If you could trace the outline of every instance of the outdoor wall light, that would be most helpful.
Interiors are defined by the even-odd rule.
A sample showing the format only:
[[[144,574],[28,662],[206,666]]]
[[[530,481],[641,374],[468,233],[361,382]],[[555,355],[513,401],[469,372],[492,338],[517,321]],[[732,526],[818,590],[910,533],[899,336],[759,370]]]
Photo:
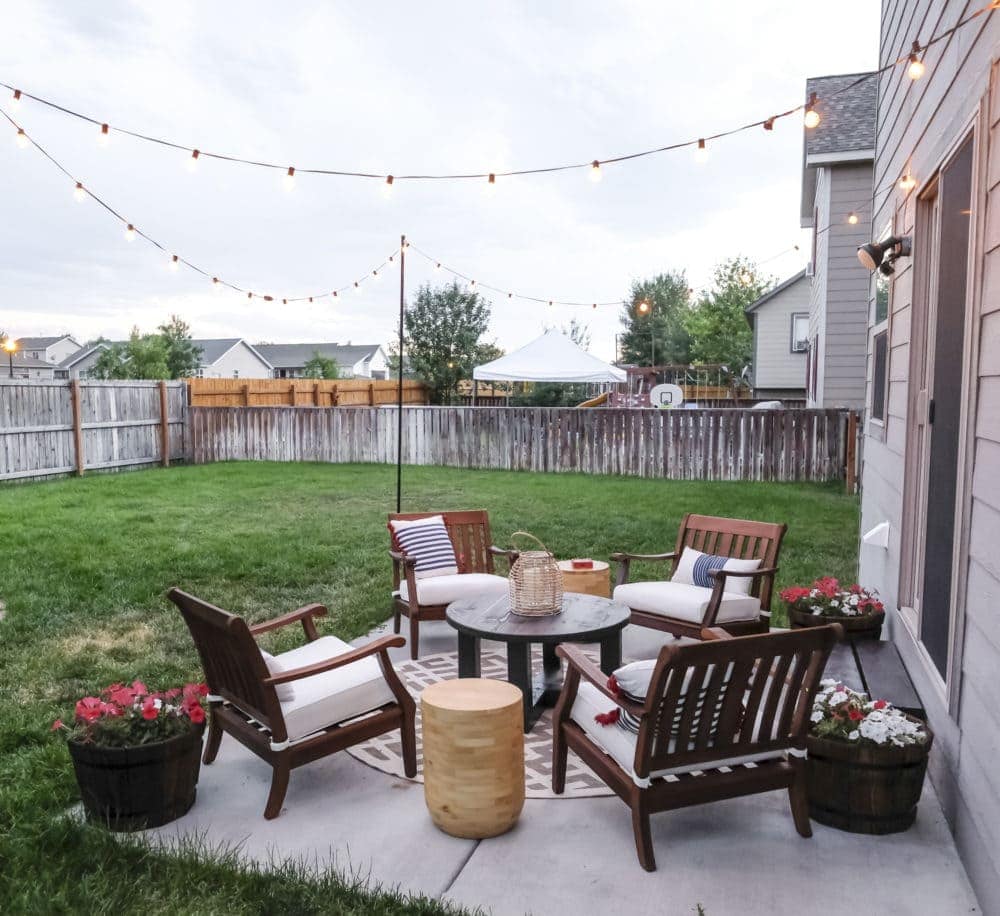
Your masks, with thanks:
[[[858,258],[861,264],[871,271],[878,269],[885,275],[889,276],[894,272],[893,263],[897,258],[911,256],[911,239],[907,236],[891,236],[882,242],[872,242],[859,247],[857,251]]]

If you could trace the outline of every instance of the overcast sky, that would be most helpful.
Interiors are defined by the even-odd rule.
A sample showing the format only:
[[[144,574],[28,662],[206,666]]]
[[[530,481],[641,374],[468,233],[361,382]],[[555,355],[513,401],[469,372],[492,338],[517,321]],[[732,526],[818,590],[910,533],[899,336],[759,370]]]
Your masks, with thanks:
[[[806,76],[869,70],[877,64],[877,0],[719,2],[563,2],[447,3],[99,2],[0,0],[0,80],[117,125],[207,150],[298,166],[382,172],[498,171],[610,157],[713,133],[800,104]],[[5,90],[0,105],[96,194],[171,250],[239,286],[280,296],[303,295],[352,283],[385,258],[404,231],[416,246],[481,282],[548,299],[606,301],[623,299],[633,279],[682,268],[695,288],[708,282],[714,262],[739,253],[764,261],[798,243],[802,248],[764,265],[781,280],[802,267],[808,247],[798,223],[802,132],[800,118],[784,119],[771,134],[758,129],[710,145],[708,161],[699,165],[687,149],[606,168],[599,184],[580,171],[500,180],[491,196],[484,181],[398,183],[387,201],[378,181],[302,175],[289,193],[276,172],[203,159],[192,174],[187,155],[118,135],[100,149],[95,128],[24,100],[15,112]],[[211,291],[209,281],[189,271],[169,272],[163,255],[140,239],[128,244],[119,224],[92,202],[74,203],[71,182],[34,150],[17,148],[12,127],[0,147],[0,327],[21,336],[71,331],[80,341],[99,335],[122,338],[133,324],[150,331],[172,312],[188,320],[196,336],[278,341],[388,342],[398,307],[398,274],[367,285],[363,293],[294,307]],[[552,308],[493,296],[492,336],[508,351],[575,316],[590,326],[595,354],[612,357],[620,308]],[[445,279],[415,255],[407,263],[407,288]]]

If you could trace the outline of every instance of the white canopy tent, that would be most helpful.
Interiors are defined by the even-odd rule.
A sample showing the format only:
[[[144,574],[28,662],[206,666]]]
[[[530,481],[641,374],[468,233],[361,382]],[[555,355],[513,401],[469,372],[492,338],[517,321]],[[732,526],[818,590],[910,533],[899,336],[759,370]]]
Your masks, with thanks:
[[[623,382],[627,379],[624,371],[602,361],[581,348],[567,336],[554,329],[518,349],[494,361],[474,368],[473,379],[477,381],[522,381],[560,383],[606,383]]]

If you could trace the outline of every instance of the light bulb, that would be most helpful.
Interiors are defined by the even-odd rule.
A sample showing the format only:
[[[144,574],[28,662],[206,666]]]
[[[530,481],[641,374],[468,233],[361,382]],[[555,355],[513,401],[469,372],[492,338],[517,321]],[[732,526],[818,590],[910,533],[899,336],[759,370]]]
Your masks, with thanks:
[[[468,289],[471,291],[475,291],[476,285],[476,281],[477,280],[473,279],[469,281],[468,285]]]
[[[491,197],[495,195],[496,191],[496,178],[495,173],[489,173],[486,188],[487,195]]]
[[[193,149],[191,155],[186,161],[187,168],[192,172],[196,170],[197,164],[201,152],[197,149]]]
[[[912,80],[920,79],[924,75],[926,67],[920,57],[921,47],[918,41],[914,41],[912,47],[911,53],[909,55],[909,65],[907,71],[908,76]]]
[[[176,272],[179,268],[179,257],[175,254],[173,254],[168,262],[168,268],[172,271]]]
[[[650,306],[649,301],[643,300],[638,303],[637,310],[641,315],[645,315],[650,311]]]
[[[376,279],[376,281],[380,279],[380,275],[378,270],[374,269],[372,272],[372,276],[375,281]]]
[[[708,155],[706,141],[703,139],[699,139],[694,152],[695,161],[701,163],[707,161]]]
[[[392,196],[392,188],[394,181],[394,176],[388,175],[382,187],[382,196],[387,199]]]
[[[74,199],[78,202],[83,202],[86,198],[86,192],[81,182],[76,182],[75,188],[73,193]]]
[[[337,290],[335,290],[331,292],[332,298],[337,299],[339,298],[339,294]]]
[[[15,112],[20,106],[20,102],[22,93],[20,89],[13,89],[13,97],[11,105],[12,108]]]
[[[816,109],[816,105],[818,100],[816,92],[812,92],[807,103],[804,118],[804,124],[807,129],[814,129],[820,122],[820,116]]]
[[[512,299],[513,295],[513,293],[512,292],[508,292],[507,295],[508,299]]]
[[[899,180],[899,187],[903,190],[908,191],[913,189],[917,183],[915,178],[908,172]]]
[[[362,292],[362,289],[359,281],[355,281],[354,284],[354,288],[356,293],[359,294]]]
[[[602,177],[601,166],[599,161],[595,159],[591,164],[589,175],[590,179],[595,183],[600,181]]]
[[[851,225],[856,225],[859,221],[859,217],[855,212],[851,212],[847,218],[847,222]]]
[[[127,241],[132,242],[136,239],[136,231],[134,226],[129,223],[126,228],[125,237]]]
[[[98,137],[98,144],[103,147],[105,147],[109,144],[110,136],[108,124],[105,123],[100,125],[100,131]]]
[[[283,179],[283,185],[286,190],[289,191],[293,190],[295,186],[295,168],[290,166],[287,171]]]
[[[23,129],[24,128],[18,128],[16,135],[16,143],[19,148],[25,148],[28,146],[29,142],[28,138]]]
[[[212,285],[213,291],[217,294],[221,292],[222,288],[222,284],[218,277],[212,277]]]
[[[440,271],[442,267],[441,263],[440,262],[436,262],[434,269],[436,271]]]
[[[596,310],[597,308],[597,303],[593,303],[592,306],[592,308]]]

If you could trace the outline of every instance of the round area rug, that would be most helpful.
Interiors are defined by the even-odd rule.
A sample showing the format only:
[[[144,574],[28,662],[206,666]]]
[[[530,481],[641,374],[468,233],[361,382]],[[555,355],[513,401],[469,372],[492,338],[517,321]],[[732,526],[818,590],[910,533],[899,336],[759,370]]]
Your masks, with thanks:
[[[525,735],[526,798],[565,798],[604,796],[614,794],[573,752],[569,752],[565,792],[560,796],[551,791],[552,712],[549,708],[536,722],[531,732]],[[426,656],[415,661],[400,662],[395,665],[396,671],[416,702],[416,738],[418,761],[418,771],[414,781],[423,783],[422,759],[422,727],[420,711],[420,694],[424,688],[436,682],[457,677],[457,652],[449,652]],[[349,748],[347,752],[360,761],[380,771],[405,779],[398,729]],[[484,651],[481,655],[481,677],[506,680],[506,656],[501,652]],[[533,655],[533,669],[538,673],[541,668],[541,652],[535,648]]]

